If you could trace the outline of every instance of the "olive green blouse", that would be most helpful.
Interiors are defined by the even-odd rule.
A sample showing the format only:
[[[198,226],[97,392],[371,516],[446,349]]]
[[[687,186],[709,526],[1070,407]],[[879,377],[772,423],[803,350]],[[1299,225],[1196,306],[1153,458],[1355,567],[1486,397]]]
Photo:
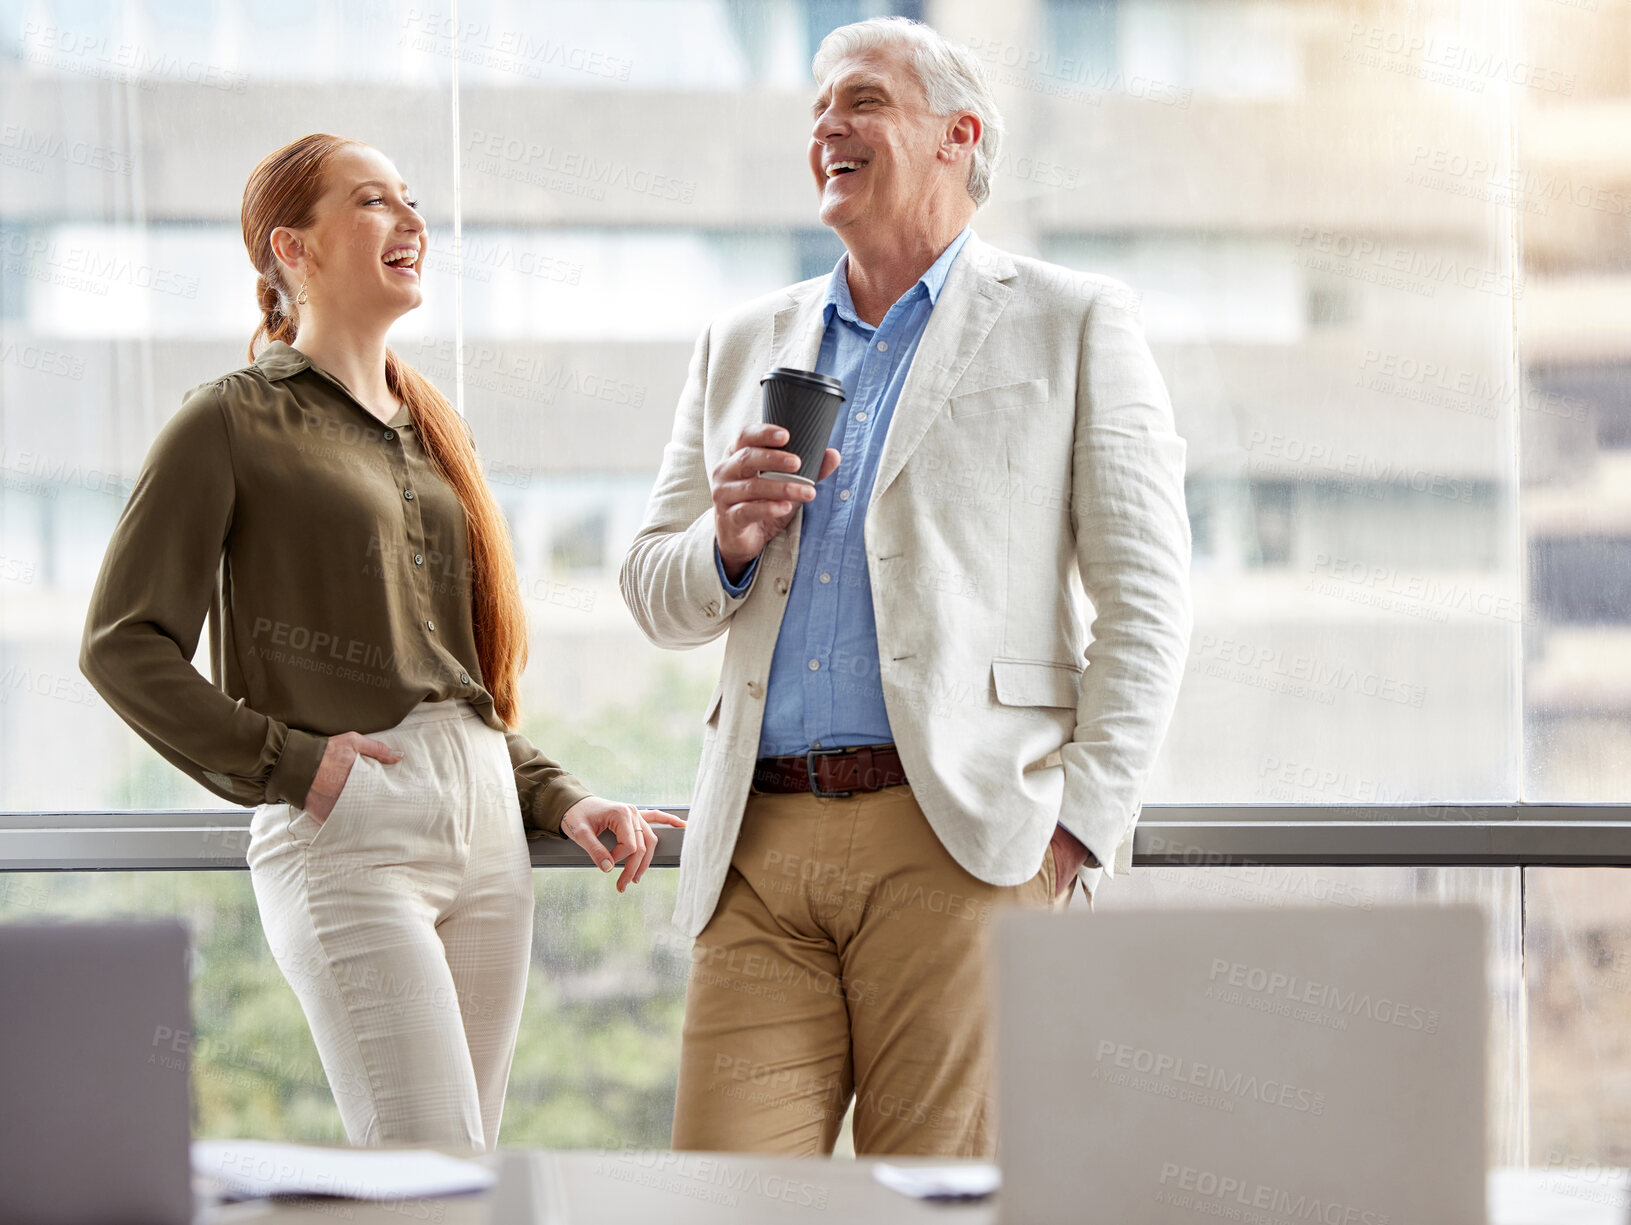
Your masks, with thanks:
[[[465,517],[457,495],[432,467],[405,408],[384,425],[332,377],[287,343],[272,342],[253,364],[193,389],[155,439],[110,541],[86,616],[79,668],[113,709],[165,758],[214,793],[244,805],[278,801],[303,806],[331,734],[389,730],[422,700],[467,699],[490,727],[505,733],[526,826],[558,837],[561,818],[589,789],[500,720],[482,680],[475,643]],[[191,665],[207,612],[213,684]]]

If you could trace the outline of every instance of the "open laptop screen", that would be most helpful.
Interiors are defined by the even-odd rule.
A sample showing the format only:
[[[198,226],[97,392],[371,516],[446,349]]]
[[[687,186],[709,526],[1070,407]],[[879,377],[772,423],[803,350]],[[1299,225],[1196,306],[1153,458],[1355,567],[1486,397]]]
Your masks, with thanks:
[[[177,921],[0,925],[0,1221],[52,1225],[188,1225],[192,1211],[188,1154],[190,1130],[187,934]]]

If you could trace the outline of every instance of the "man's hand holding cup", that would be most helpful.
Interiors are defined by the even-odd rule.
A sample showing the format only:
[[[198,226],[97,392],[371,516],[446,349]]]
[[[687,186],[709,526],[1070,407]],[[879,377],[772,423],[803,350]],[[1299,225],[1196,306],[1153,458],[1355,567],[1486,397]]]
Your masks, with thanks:
[[[801,462],[799,456],[781,448],[790,438],[785,427],[759,422],[744,428],[731,451],[711,473],[717,543],[727,576],[735,583],[768,542],[788,526],[798,509],[817,495],[814,485],[759,476],[762,471],[798,472]],[[837,449],[826,448],[816,480],[824,479],[838,468],[841,456]]]
[[[789,525],[797,508],[815,497],[815,483],[831,474],[840,465],[840,452],[824,445],[831,437],[845,395],[840,379],[813,371],[777,366],[763,376],[763,420],[741,432],[732,451],[711,474],[716,517],[716,540],[727,577],[735,584],[769,541]]]

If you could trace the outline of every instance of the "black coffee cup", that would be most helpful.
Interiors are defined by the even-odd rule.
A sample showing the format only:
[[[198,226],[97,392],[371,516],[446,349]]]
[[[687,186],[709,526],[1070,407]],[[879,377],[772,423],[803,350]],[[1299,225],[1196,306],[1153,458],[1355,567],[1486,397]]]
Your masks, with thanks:
[[[762,478],[811,484],[816,480],[838,412],[845,398],[841,380],[815,372],[777,366],[760,379],[763,390],[763,421],[787,429],[789,438],[782,448],[795,454],[801,462],[797,472],[765,470],[759,474]]]

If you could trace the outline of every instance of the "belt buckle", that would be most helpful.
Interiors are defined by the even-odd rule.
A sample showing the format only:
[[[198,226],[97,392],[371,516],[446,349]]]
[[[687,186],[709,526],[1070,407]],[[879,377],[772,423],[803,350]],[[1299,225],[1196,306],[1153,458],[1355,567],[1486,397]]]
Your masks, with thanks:
[[[811,793],[819,798],[851,798],[853,791],[824,791],[820,789],[816,764],[816,758],[830,756],[841,756],[847,751],[845,747],[820,749],[812,748],[805,753],[808,780]]]

